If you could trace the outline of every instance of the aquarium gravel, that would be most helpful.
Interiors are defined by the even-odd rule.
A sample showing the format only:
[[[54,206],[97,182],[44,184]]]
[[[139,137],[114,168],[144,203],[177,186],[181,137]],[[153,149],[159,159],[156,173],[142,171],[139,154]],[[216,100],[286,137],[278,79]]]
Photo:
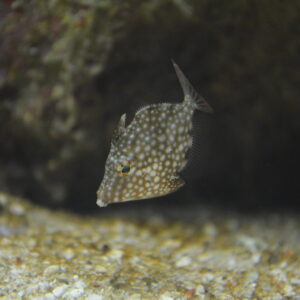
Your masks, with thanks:
[[[141,206],[129,209],[124,206],[93,216],[81,216],[61,211],[53,211],[32,205],[25,201],[0,193],[0,299],[87,299],[91,300],[112,299],[158,299],[162,300],[183,299],[261,299],[267,300],[300,299],[300,221],[295,215],[279,213],[253,214],[226,212],[222,209],[195,205],[183,208],[160,207],[156,210]]]

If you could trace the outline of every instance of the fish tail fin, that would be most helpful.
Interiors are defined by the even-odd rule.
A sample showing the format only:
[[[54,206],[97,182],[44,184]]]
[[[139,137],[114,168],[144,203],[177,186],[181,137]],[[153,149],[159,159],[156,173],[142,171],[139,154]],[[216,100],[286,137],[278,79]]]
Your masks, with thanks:
[[[212,108],[201,95],[199,95],[176,63],[172,60],[173,65],[177,76],[182,88],[184,95],[184,101],[191,101],[195,106],[195,108],[203,112],[212,113],[213,113],[213,109]]]

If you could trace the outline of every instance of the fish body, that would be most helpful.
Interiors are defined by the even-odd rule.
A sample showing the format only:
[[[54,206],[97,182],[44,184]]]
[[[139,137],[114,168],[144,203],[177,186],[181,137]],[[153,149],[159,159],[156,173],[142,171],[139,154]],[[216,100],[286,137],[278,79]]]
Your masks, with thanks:
[[[187,162],[187,154],[192,145],[192,120],[193,114],[196,109],[206,112],[212,112],[213,110],[209,105],[194,89],[177,64],[173,62],[176,73],[184,93],[184,100],[180,103],[164,103],[148,105],[137,111],[131,123],[126,127],[126,114],[122,115],[117,128],[112,139],[110,152],[106,161],[104,177],[97,193],[97,204],[101,207],[106,206],[111,203],[151,198],[165,195],[175,191],[185,184],[184,180],[180,177],[179,173],[183,170]]]

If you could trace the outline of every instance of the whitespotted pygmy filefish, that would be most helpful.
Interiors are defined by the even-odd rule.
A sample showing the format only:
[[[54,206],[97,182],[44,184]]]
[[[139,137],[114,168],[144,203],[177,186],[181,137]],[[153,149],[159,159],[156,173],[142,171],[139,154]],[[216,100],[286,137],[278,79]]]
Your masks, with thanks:
[[[129,125],[125,126],[126,114],[123,114],[115,131],[112,139],[110,152],[106,161],[104,177],[97,193],[97,205],[103,207],[112,203],[151,198],[165,195],[173,192],[177,190],[185,184],[184,180],[180,177],[180,173],[186,165],[187,161],[187,154],[192,145],[193,140],[192,135],[192,117],[196,109],[205,112],[213,112],[211,106],[197,93],[176,63],[173,62],[176,73],[184,93],[184,100],[180,103],[163,103],[148,105],[137,111],[132,121]]]

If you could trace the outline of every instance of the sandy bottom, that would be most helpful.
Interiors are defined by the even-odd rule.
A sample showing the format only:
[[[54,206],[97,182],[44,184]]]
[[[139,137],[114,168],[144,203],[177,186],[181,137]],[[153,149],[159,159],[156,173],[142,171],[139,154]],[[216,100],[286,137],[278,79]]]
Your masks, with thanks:
[[[64,212],[55,212],[32,205],[23,200],[0,194],[0,299],[87,299],[91,300],[110,299],[158,299],[162,300],[185,299],[300,299],[300,225],[299,216],[271,214],[265,215],[249,215],[234,213],[229,214],[218,210],[201,206],[195,206],[184,211],[167,207],[156,212],[148,210],[118,210],[113,213],[103,213],[99,208],[99,215],[82,217]]]

